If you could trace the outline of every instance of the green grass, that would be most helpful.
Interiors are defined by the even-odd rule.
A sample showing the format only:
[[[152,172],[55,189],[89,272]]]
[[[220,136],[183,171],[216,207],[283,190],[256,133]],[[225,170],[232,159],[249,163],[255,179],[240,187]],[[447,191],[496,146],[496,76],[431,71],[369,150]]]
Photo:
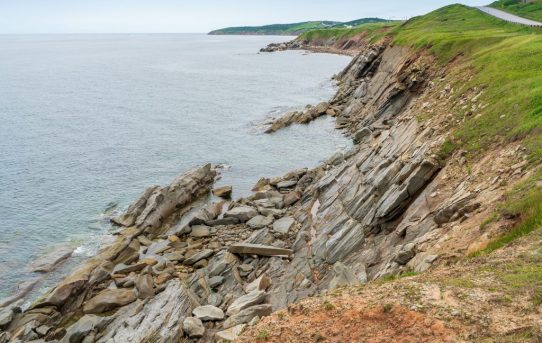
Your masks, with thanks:
[[[499,210],[502,213],[511,213],[519,215],[519,222],[511,231],[489,243],[483,250],[472,254],[472,256],[478,256],[486,254],[501,248],[518,239],[536,230],[542,230],[542,188],[536,187],[536,182],[542,179],[542,171],[539,171],[527,180],[521,183],[517,186],[510,193],[506,195],[506,200]]]
[[[376,23],[385,22],[386,20],[378,18],[365,18],[347,22],[323,21],[314,21],[286,24],[276,24],[261,26],[254,26],[232,27],[216,30],[209,33],[215,35],[220,34],[233,35],[237,34],[244,35],[248,34],[257,35],[298,35],[310,30],[314,30],[330,28],[341,29],[346,29],[345,26],[357,26],[369,23]]]
[[[298,40],[308,40],[312,41],[333,39],[337,41],[348,39],[360,35],[365,35],[366,41],[373,43],[381,39],[393,28],[399,25],[402,22],[384,22],[380,23],[371,23],[365,24],[352,28],[333,28],[313,30],[308,31],[299,36]]]
[[[521,0],[500,0],[491,4],[490,6],[507,12],[515,14],[522,17],[538,21],[542,21],[542,0],[535,0],[530,3],[525,3]]]
[[[421,17],[414,18],[393,30],[394,43],[416,49],[427,49],[436,56],[438,63],[444,65],[459,58],[460,63],[454,73],[472,75],[469,79],[451,76],[441,87],[449,82],[454,90],[454,106],[452,110],[454,117],[462,120],[452,129],[452,133],[437,154],[439,160],[444,161],[458,149],[464,149],[470,163],[475,162],[483,155],[501,145],[520,143],[525,147],[530,166],[538,166],[542,161],[542,29],[522,26],[505,22],[487,15],[478,10],[461,5],[451,5]],[[508,195],[503,210],[516,212],[521,216],[519,224],[504,236],[490,243],[483,253],[493,251],[542,226],[542,189],[533,186],[536,181],[542,179],[542,174],[538,173]],[[481,90],[482,94],[475,103],[468,102],[468,109],[474,104],[484,104],[468,116],[458,100],[461,95],[470,93],[470,99]]]

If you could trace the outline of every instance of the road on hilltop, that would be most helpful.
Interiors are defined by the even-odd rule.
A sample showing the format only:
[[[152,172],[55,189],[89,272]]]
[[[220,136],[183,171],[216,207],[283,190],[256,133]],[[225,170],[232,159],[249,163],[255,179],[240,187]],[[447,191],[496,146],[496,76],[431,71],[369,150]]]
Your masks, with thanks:
[[[514,15],[504,11],[489,7],[481,6],[483,7],[476,7],[480,10],[490,15],[503,20],[514,23],[530,26],[542,26],[542,23],[524,18],[519,16]]]

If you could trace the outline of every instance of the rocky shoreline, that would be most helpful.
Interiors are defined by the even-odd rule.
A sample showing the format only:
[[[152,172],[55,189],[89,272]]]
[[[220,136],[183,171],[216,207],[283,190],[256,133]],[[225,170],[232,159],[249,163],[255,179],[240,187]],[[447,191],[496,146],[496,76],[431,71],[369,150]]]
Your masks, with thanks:
[[[169,186],[148,188],[124,214],[112,221],[123,227],[114,243],[87,262],[24,312],[17,305],[0,309],[0,343],[13,342],[178,342],[182,338],[193,342],[232,341],[248,326],[253,325],[260,319],[297,301],[341,286],[362,284],[375,279],[411,271],[422,272],[447,259],[445,243],[440,238],[466,240],[456,229],[484,210],[481,200],[499,197],[501,190],[475,178],[453,178],[455,164],[443,165],[436,152],[447,135],[448,116],[439,117],[429,124],[417,121],[417,114],[435,109],[435,98],[441,103],[449,102],[454,90],[447,86],[438,89],[432,80],[439,77],[445,82],[445,71],[437,69],[431,56],[384,42],[375,45],[365,44],[359,47],[359,53],[338,77],[339,90],[331,101],[274,120],[266,132],[271,133],[292,124],[309,122],[323,115],[335,116],[337,126],[351,136],[356,144],[350,151],[336,154],[316,168],[293,171],[281,177],[260,180],[254,187],[252,195],[234,201],[226,199],[194,208],[196,201],[212,191],[217,172],[212,165],[200,166],[178,177]],[[215,192],[227,198],[228,190]],[[463,242],[468,246],[477,236]]]

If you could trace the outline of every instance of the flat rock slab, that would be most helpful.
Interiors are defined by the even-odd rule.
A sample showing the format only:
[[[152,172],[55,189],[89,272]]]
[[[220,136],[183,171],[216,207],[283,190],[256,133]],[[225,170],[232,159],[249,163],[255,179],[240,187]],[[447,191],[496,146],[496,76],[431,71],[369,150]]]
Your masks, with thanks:
[[[210,229],[208,226],[198,225],[197,226],[193,226],[190,235],[191,237],[200,238],[202,238],[209,237],[211,233],[210,234]]]
[[[235,254],[243,254],[265,256],[290,256],[293,254],[293,250],[289,249],[278,248],[271,246],[257,244],[241,243],[232,244],[228,249],[229,252]]]
[[[205,259],[213,255],[214,251],[210,249],[204,249],[183,261],[183,264],[188,265],[193,265],[201,260]]]
[[[274,222],[273,227],[273,231],[283,234],[288,234],[288,233],[294,224],[295,222],[293,218],[289,217],[284,217]]]
[[[43,256],[41,256],[30,264],[27,268],[32,272],[43,273],[47,273],[53,270],[62,262],[71,256],[74,250],[75,249],[69,248],[59,248]]]
[[[125,289],[106,289],[98,294],[93,298],[86,302],[83,308],[83,312],[87,314],[94,314],[106,312],[115,308],[127,305],[135,301],[137,298],[133,290]]]
[[[230,217],[238,219],[241,222],[246,222],[253,218],[257,216],[258,214],[257,210],[249,206],[240,206],[232,209],[226,212],[224,215],[225,218],[230,218]]]
[[[232,342],[236,340],[242,332],[246,326],[246,324],[241,324],[234,327],[218,332],[214,335],[218,342],[219,341],[225,341]]]
[[[223,311],[221,309],[211,305],[207,305],[203,306],[200,306],[195,308],[192,312],[194,316],[202,321],[216,321],[223,320],[225,316]]]
[[[261,216],[263,215],[259,215],[247,221],[247,226],[248,226],[253,229],[260,229],[267,226],[271,225],[273,223],[273,219],[269,217]]]
[[[212,191],[213,195],[214,195],[221,198],[227,199],[231,198],[232,192],[232,187],[230,186],[223,186],[225,187],[216,188]]]

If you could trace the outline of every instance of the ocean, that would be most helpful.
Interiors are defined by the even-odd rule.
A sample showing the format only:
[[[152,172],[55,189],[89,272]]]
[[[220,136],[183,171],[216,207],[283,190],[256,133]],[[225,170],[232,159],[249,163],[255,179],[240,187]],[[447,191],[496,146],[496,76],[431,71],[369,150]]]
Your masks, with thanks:
[[[263,123],[272,116],[330,99],[336,89],[330,78],[349,64],[349,57],[326,54],[309,54],[298,51],[259,54],[259,49],[270,43],[285,41],[288,37],[211,36],[194,34],[126,34],[122,35],[3,35],[0,40],[0,298],[12,295],[20,282],[40,278],[35,294],[44,291],[83,259],[93,255],[108,237],[112,229],[107,219],[111,212],[125,209],[147,186],[168,184],[174,177],[196,165],[209,162],[226,166],[218,185],[233,185],[235,197],[247,195],[259,177],[277,176],[297,168],[314,166],[337,151],[347,149],[351,142],[334,129],[331,118],[323,118],[304,126],[295,125],[271,135],[263,134]],[[72,258],[55,273],[43,277],[28,271],[29,262],[56,248],[66,246],[76,249]]]

